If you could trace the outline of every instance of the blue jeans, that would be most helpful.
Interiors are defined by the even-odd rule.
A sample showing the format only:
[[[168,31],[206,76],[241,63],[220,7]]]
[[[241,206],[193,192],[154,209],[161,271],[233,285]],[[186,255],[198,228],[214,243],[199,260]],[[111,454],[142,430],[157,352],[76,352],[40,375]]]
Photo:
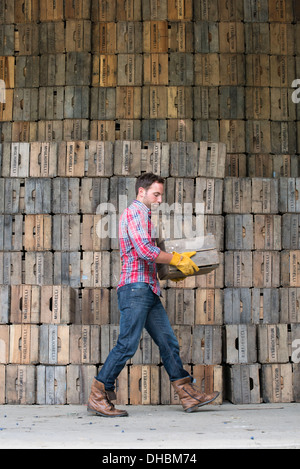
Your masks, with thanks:
[[[176,381],[189,376],[188,372],[184,370],[179,353],[179,345],[177,339],[171,326],[166,312],[159,297],[151,290],[150,286],[146,283],[139,282],[126,285],[118,289],[118,303],[120,311],[120,334],[116,345],[110,353],[99,374],[96,379],[104,384],[107,390],[114,390],[115,386],[115,381],[129,359],[133,357],[138,348],[143,328],[145,328],[159,348],[162,361],[171,381]]]

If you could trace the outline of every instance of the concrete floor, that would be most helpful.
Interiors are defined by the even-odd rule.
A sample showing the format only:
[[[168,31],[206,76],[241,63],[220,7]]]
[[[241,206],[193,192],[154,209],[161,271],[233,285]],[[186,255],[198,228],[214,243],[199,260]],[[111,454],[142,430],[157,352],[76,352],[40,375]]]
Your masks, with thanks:
[[[214,449],[263,448],[272,449],[300,449],[300,404],[269,404],[236,406],[226,403],[221,406],[207,406],[192,414],[185,414],[179,406],[150,406],[126,407],[129,413],[128,418],[109,419],[88,415],[84,406],[27,406],[0,406],[0,449],[7,449],[118,449]]]

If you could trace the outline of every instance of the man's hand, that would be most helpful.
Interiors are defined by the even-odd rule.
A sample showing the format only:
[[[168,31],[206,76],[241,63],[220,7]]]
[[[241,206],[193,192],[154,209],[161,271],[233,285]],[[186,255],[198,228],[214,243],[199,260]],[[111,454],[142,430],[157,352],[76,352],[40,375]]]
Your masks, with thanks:
[[[193,275],[194,273],[199,271],[198,267],[190,258],[194,256],[197,253],[194,251],[192,252],[186,252],[181,254],[174,252],[173,253],[173,257],[170,264],[174,266],[184,274],[184,275],[189,276]]]

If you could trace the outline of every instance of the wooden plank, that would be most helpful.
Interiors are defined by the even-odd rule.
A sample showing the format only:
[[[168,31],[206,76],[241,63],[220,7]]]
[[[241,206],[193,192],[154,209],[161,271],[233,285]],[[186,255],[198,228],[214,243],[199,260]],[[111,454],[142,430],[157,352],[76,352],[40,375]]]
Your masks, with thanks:
[[[222,404],[223,400],[223,395],[222,391],[223,387],[223,367],[218,365],[193,365],[193,379],[196,380],[196,387],[197,387],[207,394],[210,394],[214,392],[220,392],[220,396],[213,402],[209,405],[218,405]]]
[[[272,325],[262,325],[262,324],[258,326],[258,359],[260,363],[286,363],[289,361],[288,336],[287,325],[282,324]]]
[[[25,221],[24,226],[25,230],[24,243],[24,247],[26,251],[50,251],[52,248],[52,217],[49,215],[25,215]]]
[[[169,77],[169,84],[172,86],[190,86],[194,85],[194,69],[193,65],[194,61],[194,56],[190,53],[175,53],[170,52]]]
[[[90,108],[91,118],[97,120],[111,120],[116,118],[116,89],[112,88],[92,88],[91,93],[91,106]],[[104,138],[101,139],[104,140]]]
[[[84,177],[85,159],[85,142],[81,141],[63,142],[58,146],[58,177],[68,177],[77,178]]]
[[[66,86],[90,86],[91,84],[95,85],[91,72],[92,68],[92,60],[90,52],[70,52],[66,54]]]
[[[268,0],[263,0],[259,3],[255,0],[249,0],[244,6],[244,13],[245,21],[250,22],[267,22],[269,18],[268,11]]]
[[[65,18],[68,19],[90,19],[91,11],[91,0],[65,0]]]
[[[0,78],[5,84],[5,88],[8,89],[13,89],[15,86],[15,61],[14,57],[7,57],[3,56],[5,57],[0,57]]]
[[[194,45],[196,53],[215,53],[219,52],[219,26],[217,22],[208,21],[196,21],[194,24],[194,37],[195,45]]]
[[[144,85],[168,85],[168,69],[169,65],[168,60],[168,54],[144,54]]]
[[[82,292],[82,323],[92,325],[105,325],[110,324],[110,295],[108,289],[100,288],[85,288]]]
[[[40,86],[45,87],[49,86],[52,87],[61,86],[65,86],[66,81],[65,62],[65,54],[51,54],[47,55],[43,54],[40,58]]]
[[[181,1],[173,0],[168,0],[168,19],[172,21],[176,21],[191,20],[193,19],[193,4],[192,0],[179,0]]]
[[[279,290],[275,288],[263,288],[265,289],[254,288],[252,291],[252,319],[253,323],[258,324],[273,324],[281,322],[280,317],[280,301]]]
[[[40,46],[39,37],[40,37],[38,25],[37,23],[33,23],[21,24],[20,23],[15,26],[15,52],[19,52],[19,55],[34,56],[38,56],[40,52]],[[13,55],[12,53],[8,55]]]
[[[42,366],[37,366],[37,392],[36,401],[38,405],[65,405],[66,403],[67,385],[66,366]]]
[[[157,54],[166,53],[168,52],[168,21],[144,21],[143,26],[143,48],[145,53]]]
[[[8,285],[0,285],[0,302],[2,306],[1,308],[0,315],[0,324],[8,324],[9,320],[10,311],[11,299],[11,287]]]
[[[10,322],[14,324],[39,324],[40,322],[41,305],[40,300],[40,287],[31,285],[20,285],[16,286],[11,286],[11,305]]]
[[[70,328],[70,363],[75,364],[83,364],[85,365],[99,363],[100,361],[100,326],[94,325],[71,325]]]
[[[262,390],[263,402],[268,403],[288,403],[293,401],[292,367],[292,364],[272,364],[268,365],[262,365]]]
[[[15,22],[18,23],[28,23],[35,22],[39,20],[39,4],[38,0],[26,0],[28,1],[20,0],[15,0],[14,4],[15,6]]]
[[[22,251],[23,247],[23,215],[0,215],[0,251]]]
[[[225,231],[226,249],[231,250],[252,250],[254,246],[253,243],[253,234],[254,230],[253,221],[253,215],[248,214],[242,215],[230,214],[232,215],[226,215],[225,220]]]
[[[141,105],[142,87],[135,87],[129,86],[127,87],[123,86],[119,86],[116,91],[116,119],[140,119],[142,114]]]
[[[224,320],[225,324],[250,324],[254,322],[252,315],[252,303],[251,292],[250,288],[226,288],[224,292]]]
[[[32,142],[30,145],[30,177],[48,177],[52,178],[57,176],[57,144],[48,142],[43,143],[41,142]]]
[[[47,252],[25,252],[25,284],[32,285],[38,285],[40,286],[45,285],[49,285],[53,284],[53,253],[49,251]]]
[[[6,369],[6,403],[10,405],[32,405],[36,404],[36,388],[35,384],[36,380],[36,366],[31,366],[8,365]]]
[[[110,242],[109,230],[105,231],[103,227],[107,221],[107,217],[100,215],[83,215],[83,221],[81,231],[81,246],[84,251],[102,251],[109,250],[111,245]]]
[[[125,6],[123,0],[116,0],[116,18],[117,22],[122,21],[140,21],[142,17],[142,4],[141,0],[134,0],[125,4]]]
[[[300,257],[297,250],[293,250],[289,251],[281,251],[281,285],[284,287],[296,287],[300,286],[300,280],[299,276],[300,268]]]
[[[196,180],[195,198],[200,205],[197,211],[197,204],[196,207],[196,213],[203,213],[203,203],[204,205],[204,214],[211,214],[217,215],[223,213],[223,179],[216,179],[199,177]]]
[[[280,286],[280,252],[264,251],[260,252],[256,250],[253,254],[253,286],[259,288],[272,288]]]
[[[245,53],[245,43],[244,24],[241,22],[221,22],[219,25],[220,49],[219,48],[220,53]]]
[[[53,276],[54,284],[70,286],[74,288],[80,288],[80,252],[54,252],[53,271]]]
[[[64,115],[64,109],[63,105],[65,98],[65,87],[41,87],[39,90],[39,120],[59,120],[63,119]]]
[[[117,47],[117,24],[113,22],[105,22],[101,23],[92,23],[92,51],[101,54],[112,54],[116,51]],[[125,26],[127,23],[124,23]]]
[[[16,21],[14,21],[15,16],[14,7],[14,1],[4,0],[5,1],[1,2],[0,9],[0,19],[2,24],[12,24]]]
[[[224,179],[224,209],[225,213],[251,213],[252,209],[252,206],[250,198],[251,190],[251,179],[247,178],[239,178],[235,177],[229,178],[230,177]]]
[[[143,5],[142,12],[144,21],[155,20],[166,20],[168,17],[168,1],[166,0],[145,0],[143,1]]]
[[[222,330],[221,326],[203,325],[196,325],[193,327],[192,346],[192,363],[200,364],[205,365],[217,365],[221,364],[222,360]]]
[[[97,373],[96,366],[90,365],[85,366],[75,365],[71,365],[67,367],[67,405],[85,405],[88,401],[93,380]]]
[[[75,298],[75,290],[67,286],[52,285],[50,286],[41,286],[41,322],[45,324],[70,324],[74,322],[76,305]]]
[[[84,287],[94,287],[92,288],[101,287],[106,288],[110,287],[110,252],[106,252],[84,252],[83,257],[81,263],[81,281]]]
[[[7,325],[0,325],[0,363],[3,364],[7,364],[9,363],[10,343],[10,327]]]
[[[255,23],[249,23],[245,24],[245,53],[264,54],[270,54],[270,35],[269,26],[267,22],[263,23],[259,23],[253,22]]]
[[[109,177],[113,175],[113,165],[114,151],[114,147],[112,142],[94,141],[89,141],[88,146],[88,168],[87,175],[90,177],[94,176],[101,177]]]
[[[80,199],[79,178],[56,178],[52,180],[52,186],[53,190],[52,195],[52,212],[55,214],[78,214],[80,210],[80,205],[79,203]]]
[[[159,367],[155,366],[149,366],[135,365],[130,368],[130,405],[157,405],[160,401],[159,388],[160,390],[159,381]]]
[[[270,74],[270,57],[265,54],[248,54],[246,57],[246,79],[249,86],[253,86],[260,87],[258,86],[267,87],[269,84],[271,79]]]
[[[65,87],[64,119],[88,119],[90,115],[90,105],[89,101],[90,97],[90,91],[89,87],[69,87]]]
[[[299,298],[300,292],[299,288],[280,288],[280,323],[290,324],[292,323],[296,323],[300,322],[299,320],[300,316],[300,305]]]
[[[223,325],[223,292],[219,289],[197,289],[196,294],[195,324],[212,325]]]
[[[64,21],[55,21],[53,22],[40,23],[40,52],[43,56],[43,54],[65,54],[65,32]]]
[[[176,239],[162,241],[159,245],[162,250],[166,252],[180,252],[196,251],[196,255],[194,257],[195,264],[199,267],[199,271],[188,277],[193,277],[199,275],[204,275],[215,270],[219,264],[219,257],[215,247],[215,241],[213,235],[204,238]],[[186,279],[186,276],[176,268],[159,264],[158,275],[161,280],[172,279]]]
[[[15,121],[38,121],[38,89],[34,88],[17,88],[14,90],[13,107],[13,117]]]
[[[142,54],[119,54],[118,57],[117,80],[117,86],[142,86],[143,82],[143,58]]]
[[[66,20],[66,52],[89,52],[91,49],[91,36],[92,28],[91,21],[80,19],[75,20]]]
[[[81,244],[81,230],[80,215],[54,215],[52,218],[52,246],[55,251],[79,251]]]
[[[228,386],[227,392],[227,396],[230,401],[231,402],[236,405],[245,404],[260,404],[262,400],[260,396],[260,373],[261,365],[257,364],[246,364],[244,365],[235,365],[226,368],[226,374]]]
[[[92,2],[91,9],[91,17],[93,22],[112,22],[116,20],[116,0],[95,0]]]
[[[227,364],[251,364],[257,362],[257,353],[256,330],[256,325],[248,325],[240,324],[238,325],[225,325],[225,335],[226,339],[224,353],[224,357]]]
[[[62,21],[64,18],[64,7],[63,2],[58,2],[51,0],[46,0],[43,5],[43,8],[40,9],[40,21],[44,22],[51,21]]]
[[[0,284],[5,285],[15,285],[22,284],[22,252],[7,252],[1,253],[0,251]]]
[[[251,153],[259,153],[263,154],[271,153],[271,133],[270,122],[263,120],[254,120],[246,122],[246,150]]]
[[[121,21],[116,24],[116,47],[110,52],[115,53],[116,51],[120,54],[138,54],[144,52],[143,47],[143,22]]]
[[[40,364],[47,365],[66,365],[70,363],[70,353],[69,349],[70,343],[70,326],[66,325],[50,325],[44,324],[40,326],[40,337],[39,360]]]
[[[92,70],[92,86],[109,87],[116,87],[118,83],[117,78],[117,56],[111,54],[99,55],[95,54],[93,57]]]
[[[90,139],[93,141],[97,140],[100,142],[106,141],[114,143],[116,137],[115,132],[115,121],[96,120],[92,120],[91,122],[90,120]],[[93,97],[92,100],[93,102]]]
[[[10,342],[9,359],[9,363],[15,364],[26,365],[37,364],[39,361],[39,326],[35,325],[21,324],[23,325],[10,325]]]
[[[31,57],[23,56],[21,57],[17,57],[16,60],[15,75],[16,73],[16,88],[34,88],[40,86],[39,78],[40,72],[40,57]]]
[[[36,137],[33,141],[37,140],[43,142],[58,142],[62,141],[64,132],[63,131],[63,122],[61,121],[39,121],[37,125],[38,126],[37,133],[38,137]]]
[[[12,24],[6,24],[8,25],[2,24],[4,25],[0,25],[0,52],[1,56],[13,56],[15,52],[15,36],[14,25]]]
[[[281,250],[281,216],[277,215],[254,215],[254,245],[256,250]],[[285,247],[288,249],[290,247]],[[283,228],[284,230],[284,223]]]
[[[25,179],[25,209],[27,214],[48,214],[52,212],[51,195],[52,194],[51,187],[51,180],[47,178],[41,179],[37,178]]]
[[[87,214],[93,214],[97,213],[97,207],[102,203],[108,202],[108,194],[109,180],[106,178],[83,178],[82,181],[80,197],[80,209],[82,213]],[[76,211],[79,212],[79,210]]]

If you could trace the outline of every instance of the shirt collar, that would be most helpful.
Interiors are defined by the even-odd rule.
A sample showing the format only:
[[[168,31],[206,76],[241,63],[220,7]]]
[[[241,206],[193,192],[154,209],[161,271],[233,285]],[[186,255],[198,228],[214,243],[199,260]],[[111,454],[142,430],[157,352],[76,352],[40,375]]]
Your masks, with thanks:
[[[143,203],[137,200],[134,200],[133,204],[137,205],[146,213],[150,215],[151,215],[151,211],[150,208],[149,208]]]

